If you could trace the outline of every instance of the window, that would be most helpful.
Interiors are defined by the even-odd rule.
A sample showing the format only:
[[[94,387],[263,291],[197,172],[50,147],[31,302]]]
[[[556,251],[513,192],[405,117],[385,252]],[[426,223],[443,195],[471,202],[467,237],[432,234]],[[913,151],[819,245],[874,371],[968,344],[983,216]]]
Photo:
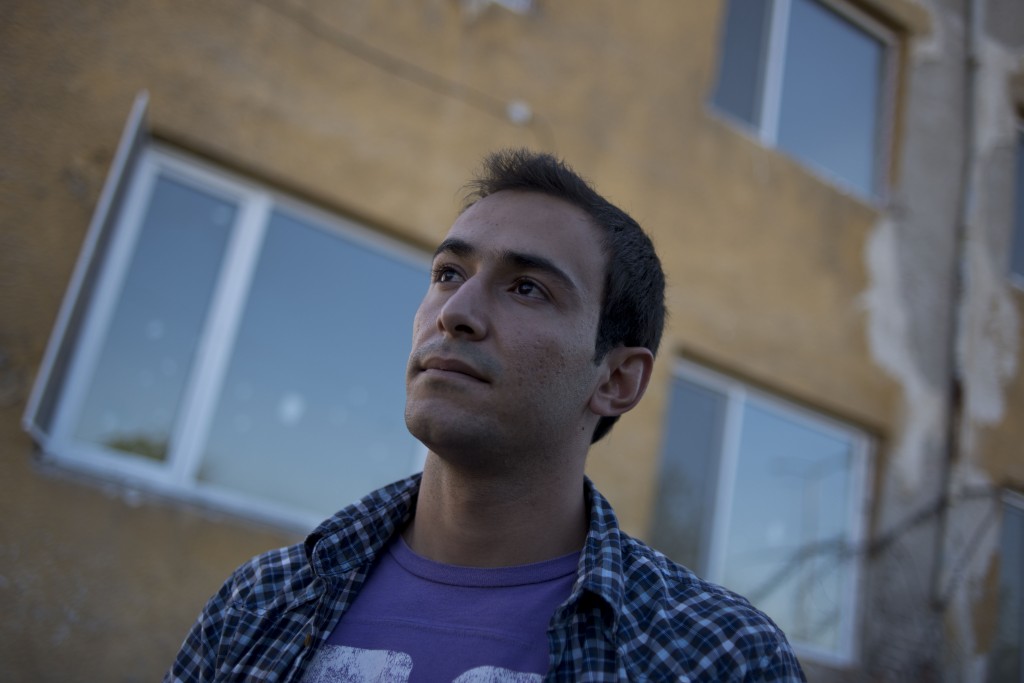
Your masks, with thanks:
[[[993,682],[1024,682],[1024,599],[1024,497],[1017,495],[1008,495],[1003,506],[1003,517],[999,580],[998,617],[996,638],[989,662],[988,681]]]
[[[1016,154],[1016,175],[1014,188],[1015,204],[1013,243],[1011,257],[1011,277],[1018,286],[1024,288],[1024,125],[1018,130]]]
[[[428,259],[340,218],[329,216],[158,145],[146,144],[126,168],[127,182],[107,235],[97,241],[78,270],[91,275],[77,277],[53,341],[27,415],[28,427],[51,459],[175,495],[212,502],[241,512],[306,527],[377,487],[413,472],[422,463],[422,449],[403,426],[404,370],[411,337],[411,321],[428,281]]]
[[[755,130],[764,144],[779,147],[844,187],[868,198],[880,195],[885,165],[886,113],[889,109],[892,39],[889,32],[847,6],[822,0],[729,0],[726,9],[719,71],[713,101],[717,108]]]
[[[859,559],[856,552],[861,536],[867,461],[867,438],[856,430],[757,391],[690,363],[680,362],[672,387],[651,541],[673,559],[747,597],[781,626],[799,653],[828,662],[849,663],[853,657]]]

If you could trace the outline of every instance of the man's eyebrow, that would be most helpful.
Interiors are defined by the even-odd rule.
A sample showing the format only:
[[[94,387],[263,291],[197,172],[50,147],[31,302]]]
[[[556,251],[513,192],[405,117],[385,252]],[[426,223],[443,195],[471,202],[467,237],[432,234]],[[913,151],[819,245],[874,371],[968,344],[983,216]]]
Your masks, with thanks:
[[[436,258],[439,254],[447,252],[459,256],[469,256],[477,251],[470,243],[458,238],[447,238],[436,248],[433,256]]]
[[[522,269],[539,271],[557,279],[565,289],[578,294],[579,288],[571,276],[549,259],[541,256],[507,250],[501,253],[499,259],[502,263]]]
[[[565,271],[548,258],[538,255],[508,250],[504,250],[499,254],[498,259],[501,264],[521,269],[538,271],[546,274],[558,280],[562,287],[578,295],[580,288],[574,279]],[[443,253],[449,253],[461,257],[469,257],[477,254],[479,250],[468,242],[459,238],[446,238],[437,248],[434,253],[434,258]]]

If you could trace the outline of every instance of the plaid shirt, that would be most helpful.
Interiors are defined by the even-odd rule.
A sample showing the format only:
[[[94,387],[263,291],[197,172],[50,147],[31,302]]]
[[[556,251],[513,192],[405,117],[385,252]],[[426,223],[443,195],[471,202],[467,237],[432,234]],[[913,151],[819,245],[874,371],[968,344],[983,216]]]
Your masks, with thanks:
[[[806,680],[782,632],[742,597],[707,582],[621,531],[611,507],[587,479],[586,488],[591,523],[571,596],[554,613],[548,632],[551,664],[547,681],[677,681],[794,682]],[[262,554],[240,567],[210,600],[188,635],[164,681],[300,681],[308,662],[356,597],[379,553],[411,517],[419,487],[418,476],[387,486],[325,521],[302,544]]]

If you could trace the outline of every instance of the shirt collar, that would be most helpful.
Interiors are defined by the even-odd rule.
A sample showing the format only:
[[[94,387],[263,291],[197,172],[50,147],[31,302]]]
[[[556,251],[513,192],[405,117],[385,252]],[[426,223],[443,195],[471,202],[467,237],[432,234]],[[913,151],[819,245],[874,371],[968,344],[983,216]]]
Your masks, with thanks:
[[[576,582],[569,600],[568,605],[585,600],[587,596],[595,596],[609,609],[603,612],[610,620],[610,625],[614,630],[623,606],[625,591],[623,579],[622,536],[616,516],[610,504],[596,488],[589,478],[585,478],[584,486],[589,515],[589,528],[581,558]]]
[[[372,562],[392,538],[406,525],[413,515],[422,475],[417,474],[377,490],[366,497],[340,511],[317,527],[306,539],[304,545],[308,561],[318,576],[333,577],[344,575],[358,567]]]
[[[324,522],[306,538],[305,547],[308,561],[317,575],[325,577],[341,576],[358,567],[371,563],[396,534],[406,525],[413,515],[422,475],[418,474],[382,488],[336,514]],[[593,595],[609,607],[613,625],[617,621],[624,599],[622,537],[615,514],[610,504],[599,492],[589,478],[584,479],[584,490],[589,516],[589,528],[580,560],[577,578],[567,605],[573,605]]]

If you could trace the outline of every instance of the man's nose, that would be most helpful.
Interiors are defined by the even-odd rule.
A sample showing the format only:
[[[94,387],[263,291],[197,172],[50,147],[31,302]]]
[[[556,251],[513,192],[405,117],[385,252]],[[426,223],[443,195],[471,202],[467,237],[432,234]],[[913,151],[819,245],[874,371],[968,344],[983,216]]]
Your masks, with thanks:
[[[471,277],[458,287],[447,299],[441,309],[437,319],[438,328],[449,335],[474,339],[483,338],[488,332],[486,288],[482,278]]]

